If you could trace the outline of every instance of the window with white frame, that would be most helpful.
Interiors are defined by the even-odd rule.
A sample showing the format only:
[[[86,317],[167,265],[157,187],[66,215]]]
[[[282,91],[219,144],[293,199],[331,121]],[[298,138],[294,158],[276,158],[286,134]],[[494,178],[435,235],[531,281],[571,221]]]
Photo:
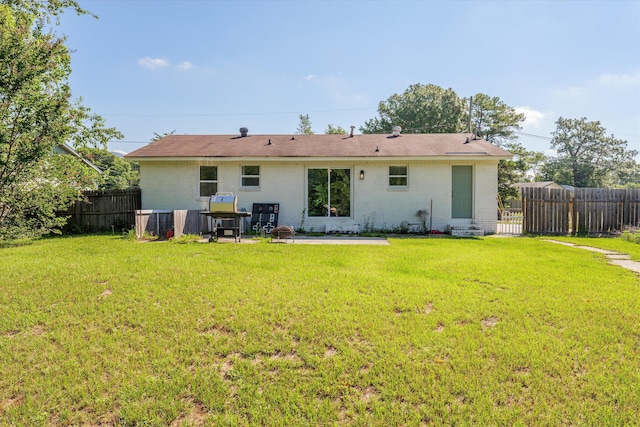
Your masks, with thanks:
[[[217,191],[217,166],[200,166],[199,180],[200,190],[200,197],[208,197],[215,194]]]
[[[241,177],[242,187],[260,187],[260,167],[257,165],[246,165],[242,166]]]
[[[389,166],[389,187],[408,187],[408,166]]]
[[[307,198],[307,213],[308,217],[350,217],[352,200],[351,193],[351,169],[345,169],[309,168],[307,174]]]

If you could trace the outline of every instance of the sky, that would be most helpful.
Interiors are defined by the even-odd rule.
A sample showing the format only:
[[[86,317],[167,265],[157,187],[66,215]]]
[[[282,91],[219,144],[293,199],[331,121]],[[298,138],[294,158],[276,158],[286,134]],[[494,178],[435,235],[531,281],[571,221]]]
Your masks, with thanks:
[[[295,134],[300,114],[308,114],[315,133],[324,133],[328,125],[358,128],[377,115],[378,104],[394,94],[403,92],[412,84],[433,84],[454,90],[461,98],[484,92],[527,115],[518,139],[528,149],[549,153],[551,134],[559,117],[599,121],[609,135],[628,141],[628,149],[640,150],[640,0],[630,1],[504,1],[375,1],[355,0],[333,1],[112,0],[79,0],[80,4],[99,18],[67,12],[56,31],[67,35],[67,45],[73,50],[70,83],[74,95],[124,135],[121,140],[109,142],[108,149],[130,152],[148,143],[157,134],[237,134],[240,127],[247,127],[250,134]]]

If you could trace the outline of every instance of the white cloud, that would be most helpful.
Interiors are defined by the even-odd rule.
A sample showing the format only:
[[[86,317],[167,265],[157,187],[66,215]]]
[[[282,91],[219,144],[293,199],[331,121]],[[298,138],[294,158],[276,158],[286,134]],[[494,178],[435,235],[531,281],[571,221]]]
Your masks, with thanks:
[[[298,87],[304,88],[321,93],[321,96],[331,99],[336,105],[345,106],[361,105],[363,102],[367,102],[367,98],[363,95],[357,93],[354,89],[349,81],[340,74],[332,75],[324,75],[320,76],[312,74],[309,74],[299,80]]]
[[[623,105],[634,107],[637,112],[637,100],[640,93],[640,72],[633,74],[603,74],[592,80],[585,81],[580,85],[576,85],[560,88],[555,91],[555,102],[573,106],[590,107],[594,109],[598,107],[605,108],[613,111],[620,110]]]
[[[638,135],[638,120],[640,120],[640,79],[640,72],[628,74],[602,74],[579,85],[556,89],[551,95],[549,99],[553,106],[553,110],[558,112],[559,117],[578,118],[585,117],[589,120],[601,122],[607,133],[622,134],[629,136],[630,144],[640,146],[640,139]]]
[[[318,79],[318,76],[313,74],[308,74],[308,75],[301,77],[298,82],[298,88],[302,88],[307,82],[316,83],[317,83]]]
[[[515,111],[520,114],[520,113],[524,113],[526,118],[525,123],[529,125],[536,126],[545,118],[545,113],[532,109],[528,107],[515,107]]]
[[[526,117],[521,130],[518,134],[520,141],[526,148],[538,151],[548,150],[549,140],[556,127],[555,123],[559,117],[578,119],[584,117],[591,121],[599,121],[608,133],[627,140],[631,149],[640,148],[640,137],[638,133],[638,123],[640,119],[640,71],[630,73],[603,73],[586,80],[575,82],[571,85],[550,87],[540,91],[543,96],[535,102],[536,109],[529,106],[521,106],[514,109],[519,113],[524,113]],[[555,153],[545,153],[551,156]]]
[[[640,88],[640,72],[635,74],[604,74],[599,77],[596,81],[597,85],[607,88],[623,89],[630,88]]]
[[[156,58],[146,57],[138,60],[138,63],[141,67],[149,69],[157,69],[164,68],[169,66],[168,60],[161,58]]]
[[[177,66],[178,69],[185,71],[192,69],[194,66],[191,62],[185,61],[184,61]]]
[[[343,76],[337,75],[332,75],[324,78],[321,83],[324,90],[331,99],[340,105],[345,105],[360,104],[365,101],[366,97],[356,92],[349,81],[346,80]]]
[[[154,70],[171,67],[176,70],[182,71],[186,71],[191,70],[195,68],[194,64],[188,61],[184,61],[176,65],[172,65],[168,59],[164,58],[157,58],[145,57],[138,60],[138,64],[142,67],[148,69]]]

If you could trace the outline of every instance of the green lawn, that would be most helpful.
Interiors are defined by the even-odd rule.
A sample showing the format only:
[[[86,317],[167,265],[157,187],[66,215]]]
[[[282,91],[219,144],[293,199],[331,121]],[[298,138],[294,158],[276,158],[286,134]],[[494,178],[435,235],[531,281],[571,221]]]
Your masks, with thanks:
[[[380,426],[403,425],[638,425],[640,409],[640,277],[608,264],[602,255],[530,238],[440,239],[393,239],[390,246],[322,246],[295,244],[201,244],[139,243],[109,236],[44,239],[29,245],[0,247],[0,425],[333,425]],[[637,244],[626,242],[615,250],[637,251]]]
[[[621,238],[614,238],[578,237],[562,237],[550,236],[544,238],[573,243],[577,245],[597,247],[598,248],[613,251],[628,254],[634,261],[640,261],[640,244],[634,244],[624,240]]]

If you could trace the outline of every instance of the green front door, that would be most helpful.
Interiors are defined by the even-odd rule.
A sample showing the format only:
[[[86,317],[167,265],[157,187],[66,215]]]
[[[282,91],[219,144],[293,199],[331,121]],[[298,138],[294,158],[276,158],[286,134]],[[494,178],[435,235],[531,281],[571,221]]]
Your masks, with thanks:
[[[472,218],[473,206],[473,170],[472,166],[452,166],[452,218]]]

